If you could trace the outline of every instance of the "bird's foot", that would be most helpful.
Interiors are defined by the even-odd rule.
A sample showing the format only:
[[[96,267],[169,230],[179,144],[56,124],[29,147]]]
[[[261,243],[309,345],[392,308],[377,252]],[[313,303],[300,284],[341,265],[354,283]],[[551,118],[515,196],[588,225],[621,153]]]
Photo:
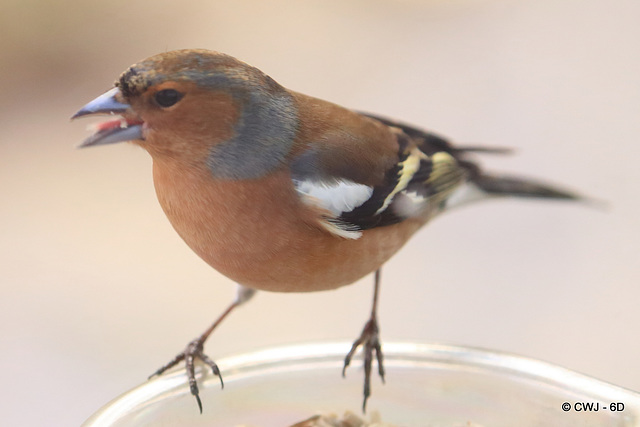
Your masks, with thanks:
[[[195,360],[199,359],[211,368],[213,374],[219,377],[222,389],[224,386],[223,380],[218,367],[215,362],[206,355],[203,351],[203,346],[205,339],[201,337],[190,342],[184,351],[178,354],[175,358],[152,374],[149,378],[163,373],[183,360],[185,361],[189,385],[191,394],[195,397],[201,414],[202,412],[202,403],[199,395],[199,391],[195,374]]]
[[[367,400],[371,393],[370,381],[371,377],[371,372],[374,350],[378,366],[378,372],[384,384],[384,376],[383,355],[379,338],[379,329],[376,317],[372,317],[365,325],[359,338],[355,340],[350,350],[346,356],[344,362],[344,366],[342,372],[343,378],[350,363],[352,358],[359,346],[363,346],[365,376],[364,381],[364,389],[363,393],[364,397],[362,408],[363,412],[366,412],[366,408]]]

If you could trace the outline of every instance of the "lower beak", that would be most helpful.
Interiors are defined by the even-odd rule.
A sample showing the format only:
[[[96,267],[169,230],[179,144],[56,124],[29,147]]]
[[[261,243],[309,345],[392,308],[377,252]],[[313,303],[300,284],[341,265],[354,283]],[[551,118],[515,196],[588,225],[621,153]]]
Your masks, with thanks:
[[[87,104],[75,114],[71,117],[74,119],[85,116],[102,114],[119,115],[119,117],[100,123],[96,127],[96,132],[81,143],[79,147],[110,144],[120,142],[143,139],[142,127],[144,122],[133,114],[130,105],[118,100],[121,96],[119,88],[113,88]]]

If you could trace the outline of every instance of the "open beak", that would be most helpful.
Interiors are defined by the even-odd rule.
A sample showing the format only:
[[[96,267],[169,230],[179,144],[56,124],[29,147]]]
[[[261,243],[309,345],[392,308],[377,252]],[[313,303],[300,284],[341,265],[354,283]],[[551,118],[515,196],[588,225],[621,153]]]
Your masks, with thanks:
[[[83,141],[79,146],[80,148],[97,145],[103,145],[127,141],[143,139],[142,127],[144,123],[141,119],[137,118],[133,113],[129,104],[121,102],[116,98],[121,98],[119,88],[114,88],[94,99],[72,116],[71,120],[81,117],[100,114],[119,115],[115,118],[95,125],[95,133]]]

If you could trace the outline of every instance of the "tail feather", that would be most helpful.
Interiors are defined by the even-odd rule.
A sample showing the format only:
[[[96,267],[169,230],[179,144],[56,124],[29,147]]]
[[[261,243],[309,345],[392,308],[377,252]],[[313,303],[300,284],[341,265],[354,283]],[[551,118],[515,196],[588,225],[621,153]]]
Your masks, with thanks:
[[[472,179],[473,183],[482,190],[490,195],[554,199],[569,200],[579,200],[584,199],[578,194],[543,183],[532,180],[509,176],[502,176],[494,175],[480,174]]]
[[[511,154],[515,151],[510,147],[494,147],[480,146],[470,145],[468,146],[459,146],[453,147],[453,151],[457,153],[474,153],[485,154],[506,155]]]

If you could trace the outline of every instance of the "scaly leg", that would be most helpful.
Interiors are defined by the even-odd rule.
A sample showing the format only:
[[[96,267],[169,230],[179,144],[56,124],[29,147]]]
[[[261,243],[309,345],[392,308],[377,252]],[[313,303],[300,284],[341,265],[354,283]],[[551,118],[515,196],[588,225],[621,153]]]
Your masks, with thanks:
[[[160,368],[148,378],[159,375],[185,359],[185,362],[191,394],[196,398],[200,413],[202,413],[202,405],[195,375],[195,360],[200,359],[211,368],[213,374],[219,377],[223,389],[224,384],[218,367],[213,360],[208,357],[203,351],[203,347],[204,343],[216,327],[221,323],[223,319],[237,307],[241,305],[247,301],[255,294],[255,290],[239,285],[238,292],[236,298],[206,331],[200,336],[189,343],[184,351],[180,353],[168,363]]]
[[[366,413],[366,404],[371,392],[370,382],[373,357],[373,352],[375,351],[378,367],[378,372],[384,384],[384,376],[383,355],[379,338],[379,328],[377,318],[377,305],[379,292],[380,272],[379,268],[375,273],[374,291],[373,304],[370,318],[365,325],[359,338],[355,340],[350,350],[345,358],[342,374],[344,376],[354,354],[359,346],[363,345],[365,378],[364,379],[364,397],[362,409]]]

